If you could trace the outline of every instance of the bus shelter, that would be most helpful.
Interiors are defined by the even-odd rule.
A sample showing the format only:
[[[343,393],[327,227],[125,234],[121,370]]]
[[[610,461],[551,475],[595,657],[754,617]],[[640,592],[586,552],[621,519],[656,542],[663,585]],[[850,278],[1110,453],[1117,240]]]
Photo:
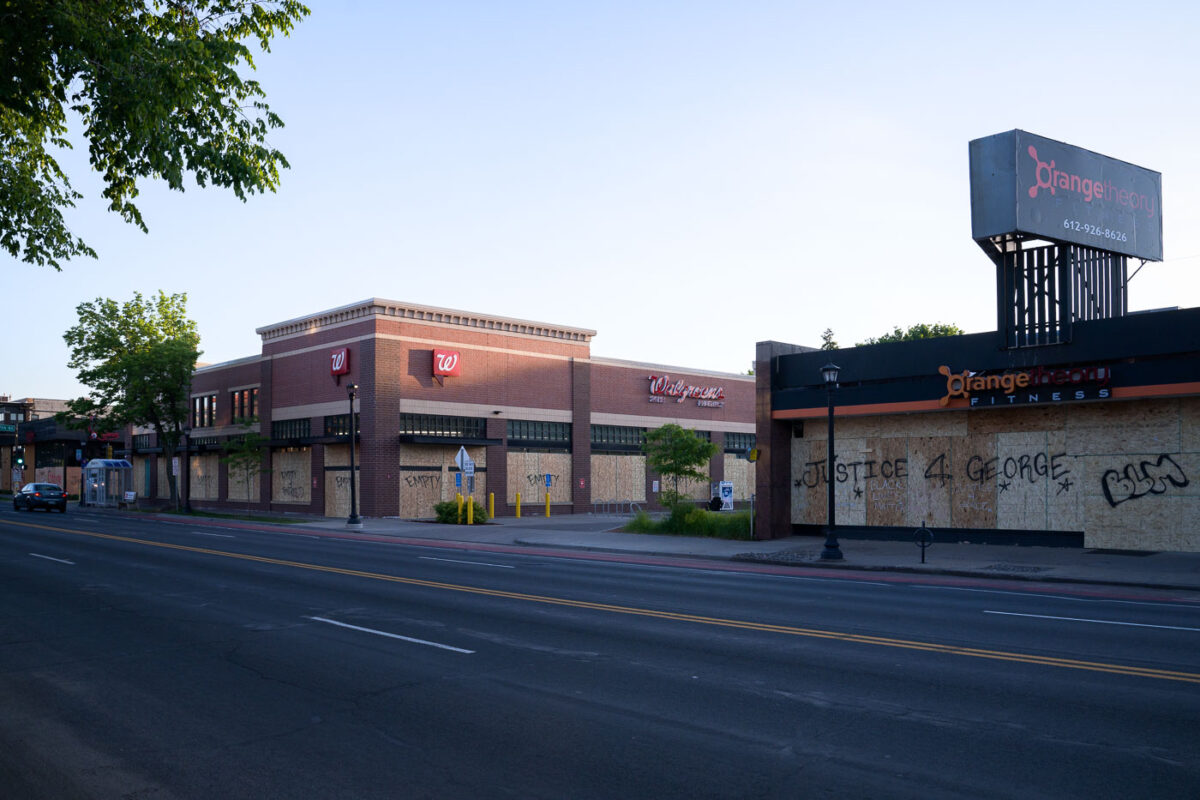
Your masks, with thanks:
[[[127,459],[92,459],[86,463],[82,469],[82,483],[83,505],[116,507],[125,502],[125,493],[133,490],[132,465]]]

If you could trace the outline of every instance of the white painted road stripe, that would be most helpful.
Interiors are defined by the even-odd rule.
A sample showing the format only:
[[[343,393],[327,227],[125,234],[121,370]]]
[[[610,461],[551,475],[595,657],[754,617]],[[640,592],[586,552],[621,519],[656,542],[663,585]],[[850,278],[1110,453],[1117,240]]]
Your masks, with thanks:
[[[197,531],[193,530],[187,532],[191,534],[219,538],[236,538],[236,535]]]
[[[358,631],[400,640],[408,642],[452,651],[465,654],[472,654],[476,651],[463,649],[447,645],[390,633],[349,624],[325,618],[315,617],[306,617],[308,619]]]
[[[422,560],[432,560],[453,563],[477,565],[501,568],[507,568],[511,569],[515,567],[509,565],[503,565],[485,562],[478,562],[462,560],[458,560],[430,557],[418,557]]]
[[[30,556],[48,560],[70,565],[74,565],[75,562],[63,559],[48,556],[34,553],[29,553]]]
[[[1051,594],[1017,591],[985,589],[953,586],[921,585],[912,585],[917,589],[925,589],[997,594],[1021,597],[1038,597],[1079,602],[1088,602],[1092,598],[1078,597],[1066,595]]]
[[[984,613],[989,614],[1023,617],[1052,620],[1091,623],[1126,626],[1200,632],[1200,628],[1136,623],[1105,620],[1075,618],[1008,612],[985,610]]]

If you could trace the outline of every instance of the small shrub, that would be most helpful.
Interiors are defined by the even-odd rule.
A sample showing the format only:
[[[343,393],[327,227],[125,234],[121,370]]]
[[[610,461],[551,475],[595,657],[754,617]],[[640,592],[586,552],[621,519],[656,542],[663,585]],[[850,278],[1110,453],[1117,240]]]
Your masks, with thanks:
[[[672,534],[746,540],[750,540],[750,511],[730,512],[712,512],[688,503],[679,503],[672,507],[669,514],[661,519],[655,519],[645,512],[640,512],[621,529],[633,533]]]
[[[650,517],[648,513],[644,511],[638,511],[632,520],[625,525],[622,530],[627,532],[642,533],[653,533],[658,532],[658,523]]]
[[[434,507],[437,522],[445,524],[466,524],[468,515],[467,504],[468,500],[464,498],[461,521],[458,516],[458,504],[456,500],[438,503]],[[473,507],[473,523],[482,524],[487,522],[487,510],[479,501],[472,499]]]

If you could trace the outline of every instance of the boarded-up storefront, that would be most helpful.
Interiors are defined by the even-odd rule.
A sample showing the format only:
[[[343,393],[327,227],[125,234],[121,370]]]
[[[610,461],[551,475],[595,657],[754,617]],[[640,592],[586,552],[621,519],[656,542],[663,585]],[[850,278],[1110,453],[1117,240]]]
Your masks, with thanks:
[[[738,501],[748,501],[755,494],[755,478],[754,465],[746,458],[733,454],[725,453],[723,460],[724,480],[733,483],[733,500]]]
[[[591,499],[593,503],[621,502],[646,502],[646,459],[644,455],[630,453],[628,454],[592,454],[591,459]]]
[[[544,504],[547,490],[549,492],[551,505],[571,503],[571,457],[570,453],[516,452],[510,451],[507,455],[507,473],[508,477],[507,500],[511,505],[516,503],[516,494],[520,492],[523,505]],[[547,474],[550,484],[547,489]]]
[[[453,500],[458,492],[455,476],[459,472],[454,460],[459,446],[431,445],[406,445],[400,447],[399,480],[398,484],[400,517],[429,520],[435,516],[434,506],[438,503]],[[482,505],[487,506],[487,476],[486,449],[481,446],[468,446],[466,449],[469,457],[475,462],[474,488],[473,497]],[[461,492],[465,497],[468,493],[470,481],[464,475]]]
[[[1200,518],[1200,488],[1191,479],[1200,472],[1200,397],[1156,401],[1047,407],[1035,409],[894,416],[839,420],[836,445],[835,496],[838,523],[848,525],[1064,531],[1086,531],[1089,547],[1128,547],[1136,541],[1139,549],[1185,550],[1199,547],[1193,522]],[[792,439],[793,524],[820,525],[826,517],[827,472],[823,422],[804,422],[804,437]]]
[[[274,450],[272,456],[272,502],[278,504],[291,504],[306,505],[311,503],[311,462],[312,456],[310,447],[288,447]]]
[[[351,508],[350,495],[350,452],[349,445],[325,445],[324,450],[324,481],[325,517],[349,517]],[[361,497],[361,468],[356,459],[355,470],[355,494]]]
[[[159,499],[168,499],[171,495],[171,482],[176,479],[172,472],[174,460],[161,457],[157,459],[156,488],[157,486],[156,497]]]
[[[219,456],[215,453],[205,453],[190,455],[190,472],[187,490],[190,501],[215,500],[219,499]]]

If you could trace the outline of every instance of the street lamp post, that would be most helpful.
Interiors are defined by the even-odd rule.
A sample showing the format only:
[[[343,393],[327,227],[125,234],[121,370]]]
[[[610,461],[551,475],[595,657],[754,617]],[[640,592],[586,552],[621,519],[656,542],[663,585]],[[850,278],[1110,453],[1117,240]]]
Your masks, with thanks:
[[[182,469],[184,501],[184,509],[185,513],[192,514],[192,509],[190,503],[190,435],[191,431],[190,427],[184,426],[182,432],[184,443],[184,453]]]
[[[347,386],[349,398],[349,426],[350,454],[349,460],[350,474],[350,513],[347,523],[347,527],[354,528],[363,528],[362,522],[357,512],[357,503],[355,473],[355,440],[356,428],[354,414],[354,402],[358,389],[358,385],[352,383]]]
[[[827,510],[828,514],[825,546],[820,556],[822,560],[842,560],[843,557],[836,534],[836,511],[834,494],[835,474],[834,416],[834,390],[837,386],[839,367],[830,361],[821,369],[827,390],[828,412],[827,435]]]

